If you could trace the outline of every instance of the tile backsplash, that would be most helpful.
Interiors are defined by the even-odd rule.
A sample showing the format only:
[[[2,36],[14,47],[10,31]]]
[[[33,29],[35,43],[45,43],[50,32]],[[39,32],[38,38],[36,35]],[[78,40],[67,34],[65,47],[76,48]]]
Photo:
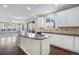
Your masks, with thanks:
[[[72,32],[70,31],[75,32],[79,32],[79,27],[59,27],[58,30],[63,31],[69,31]]]

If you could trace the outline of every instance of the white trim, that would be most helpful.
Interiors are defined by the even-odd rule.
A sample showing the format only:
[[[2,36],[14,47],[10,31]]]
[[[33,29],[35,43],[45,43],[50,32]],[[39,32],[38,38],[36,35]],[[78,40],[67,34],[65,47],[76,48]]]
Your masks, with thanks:
[[[29,55],[31,54],[27,51],[26,50],[24,47],[19,44],[17,45],[28,55]]]

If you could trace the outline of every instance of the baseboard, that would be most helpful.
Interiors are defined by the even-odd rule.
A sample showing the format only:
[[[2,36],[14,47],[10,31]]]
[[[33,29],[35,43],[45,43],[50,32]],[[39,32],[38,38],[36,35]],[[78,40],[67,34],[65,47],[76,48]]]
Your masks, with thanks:
[[[18,45],[27,55],[31,55],[30,54],[29,52],[25,50],[25,48],[19,44]]]

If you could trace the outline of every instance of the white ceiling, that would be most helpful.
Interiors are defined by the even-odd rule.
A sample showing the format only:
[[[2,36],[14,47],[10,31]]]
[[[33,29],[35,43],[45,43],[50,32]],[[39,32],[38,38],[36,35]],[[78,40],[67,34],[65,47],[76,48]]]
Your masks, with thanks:
[[[0,3],[0,21],[10,21],[10,22],[12,21],[16,22],[14,21],[21,22],[24,20],[25,20],[30,17],[33,16],[41,14],[44,14],[55,11],[68,8],[75,6],[78,6],[76,5],[70,4],[72,5],[66,4],[67,5],[63,4],[62,5],[60,4],[57,6],[56,6],[53,4],[7,4],[8,8],[4,8],[2,3],[1,5]],[[32,10],[27,10],[28,7],[32,8],[30,9]]]

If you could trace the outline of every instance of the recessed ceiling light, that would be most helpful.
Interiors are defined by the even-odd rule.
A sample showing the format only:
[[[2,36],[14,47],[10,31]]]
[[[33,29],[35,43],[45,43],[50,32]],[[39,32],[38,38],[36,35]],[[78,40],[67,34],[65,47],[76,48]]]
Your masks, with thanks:
[[[27,10],[30,10],[32,8],[28,7]]]
[[[34,16],[34,14],[31,14],[31,16]]]
[[[3,5],[3,7],[7,8],[8,6],[7,5]]]
[[[56,6],[58,6],[58,4],[53,4]]]
[[[23,17],[17,17],[17,19],[23,19]]]
[[[47,13],[50,13],[50,11],[47,11]]]

